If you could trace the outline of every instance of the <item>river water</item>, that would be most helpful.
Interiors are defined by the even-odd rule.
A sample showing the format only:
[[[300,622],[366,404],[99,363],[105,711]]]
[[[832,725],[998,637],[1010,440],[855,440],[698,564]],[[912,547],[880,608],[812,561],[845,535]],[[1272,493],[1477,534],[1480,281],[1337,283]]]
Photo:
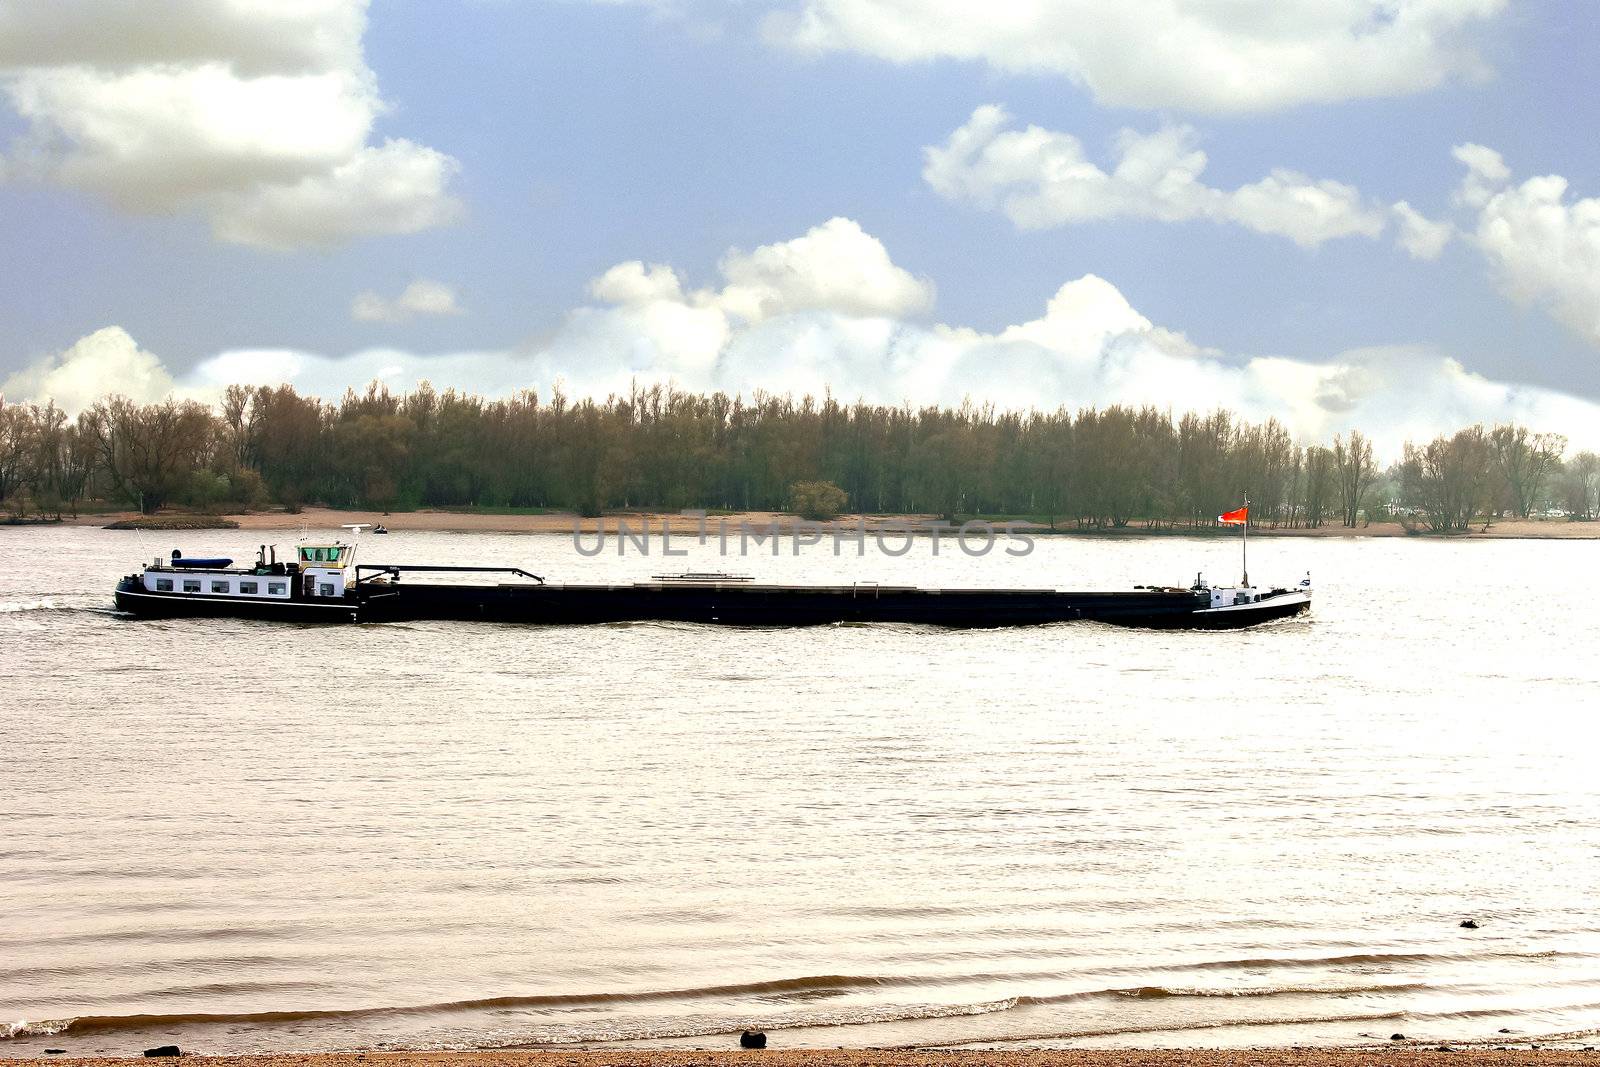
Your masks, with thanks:
[[[1092,624],[960,632],[881,626],[740,630],[652,624],[560,629],[453,623],[318,628],[239,621],[134,621],[110,610],[115,580],[164,550],[250,559],[261,536],[242,531],[176,535],[0,528],[0,1055],[123,1053],[170,1040],[200,1051],[416,1046],[467,1047],[621,1042],[728,1047],[741,1027],[766,1028],[774,1046],[976,1044],[1247,1045],[1413,1039],[1505,1042],[1600,1028],[1600,741],[1596,542],[1260,539],[1250,553],[1257,580],[1318,580],[1313,614],[1239,633],[1139,632]],[[726,569],[782,580],[1100,588],[1232,574],[1237,546],[1221,539],[1039,540],[1029,556],[844,550],[727,560],[695,545],[689,557],[579,555],[565,537],[396,533],[361,545],[367,561],[518,565],[559,579],[636,578],[663,571]]]

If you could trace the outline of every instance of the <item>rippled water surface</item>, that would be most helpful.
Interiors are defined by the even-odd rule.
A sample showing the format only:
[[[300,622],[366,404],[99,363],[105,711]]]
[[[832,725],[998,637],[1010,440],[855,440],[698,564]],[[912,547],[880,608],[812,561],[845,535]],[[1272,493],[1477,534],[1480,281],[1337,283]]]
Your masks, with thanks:
[[[171,548],[249,558],[260,535],[0,529],[0,1054],[124,1052],[169,1039],[200,1050],[617,1042],[726,1045],[742,1026],[766,1027],[775,1045],[1360,1043],[1368,1036],[1495,1040],[1600,1028],[1598,543],[1262,540],[1251,554],[1257,579],[1317,578],[1313,615],[1240,633],[1140,633],[1091,624],[969,632],[897,627],[735,630],[657,624],[551,629],[456,623],[317,628],[238,621],[131,621],[110,611],[111,586],[140,559]],[[798,557],[583,558],[564,537],[397,533],[362,545],[367,561],[501,563],[575,580],[730,566],[767,578],[1099,588],[1232,572],[1235,546],[1215,539],[1043,540],[1029,557],[832,555],[825,544]]]

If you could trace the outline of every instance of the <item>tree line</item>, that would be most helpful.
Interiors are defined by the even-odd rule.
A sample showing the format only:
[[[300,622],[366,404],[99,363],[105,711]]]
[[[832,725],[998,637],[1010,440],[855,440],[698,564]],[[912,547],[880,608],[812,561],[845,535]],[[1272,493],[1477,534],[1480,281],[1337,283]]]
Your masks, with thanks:
[[[1083,528],[1191,528],[1205,526],[1249,493],[1252,524],[1271,527],[1353,526],[1388,514],[1433,531],[1465,530],[1475,521],[1558,509],[1587,521],[1600,509],[1600,458],[1587,451],[1567,458],[1565,438],[1513,425],[1471,427],[1406,448],[1394,464],[1380,468],[1368,436],[1354,429],[1325,444],[1301,446],[1276,419],[1250,423],[1227,411],[1174,414],[1151,407],[1016,412],[982,404],[913,408],[757,393],[749,398],[652,386],[598,401],[530,391],[497,400],[425,384],[401,395],[375,383],[331,403],[284,386],[229,386],[216,406],[176,400],[146,405],[110,396],[72,418],[54,405],[0,405],[0,504],[14,514],[59,514],[89,502],[116,503],[148,513],[173,505],[202,509],[318,505],[386,510],[421,506],[556,509],[595,515],[611,509],[815,510],[820,485],[835,487],[846,511],[1020,517]]]

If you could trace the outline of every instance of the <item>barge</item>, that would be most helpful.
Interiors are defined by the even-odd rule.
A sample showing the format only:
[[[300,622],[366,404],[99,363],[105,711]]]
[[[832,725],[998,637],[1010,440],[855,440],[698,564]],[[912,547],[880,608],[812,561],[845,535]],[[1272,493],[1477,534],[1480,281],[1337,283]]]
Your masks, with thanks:
[[[299,544],[293,559],[279,560],[274,546],[261,546],[253,566],[234,567],[232,559],[183,557],[178,550],[123,578],[114,590],[117,609],[144,617],[220,616],[304,622],[371,623],[432,620],[462,620],[551,625],[600,624],[650,620],[761,627],[862,623],[922,624],[947,627],[990,628],[1082,621],[1161,629],[1235,629],[1309,611],[1313,592],[1309,577],[1289,587],[1215,586],[1197,577],[1189,587],[1152,585],[1102,592],[1042,588],[1006,589],[933,588],[860,582],[844,585],[769,584],[719,572],[656,576],[647,581],[613,584],[559,584],[519,568],[355,563],[355,544],[335,541]]]

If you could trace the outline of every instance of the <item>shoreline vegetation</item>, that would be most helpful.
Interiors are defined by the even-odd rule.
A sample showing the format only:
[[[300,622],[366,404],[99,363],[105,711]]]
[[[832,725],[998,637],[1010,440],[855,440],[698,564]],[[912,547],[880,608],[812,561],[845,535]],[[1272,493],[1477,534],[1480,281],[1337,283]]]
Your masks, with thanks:
[[[167,530],[324,531],[354,524],[383,525],[392,532],[424,532],[569,535],[576,530],[584,534],[618,534],[624,526],[631,533],[670,531],[673,536],[698,534],[702,519],[679,512],[623,511],[588,517],[572,511],[495,509],[423,509],[378,513],[363,510],[308,507],[293,512],[283,509],[215,514],[164,512],[148,517],[132,512],[83,513],[48,523],[53,526],[100,526],[112,530]],[[965,521],[987,522],[1002,534],[1006,526],[1030,537],[1082,537],[1112,539],[1173,536],[1235,539],[1238,528],[1206,526],[1149,526],[1136,522],[1120,528],[1060,524],[1053,528],[1037,516],[970,516],[946,522],[931,514],[881,515],[842,515],[830,520],[807,520],[790,513],[764,511],[710,512],[704,520],[708,533],[714,537],[721,522],[733,537],[741,527],[763,532],[794,533],[801,523],[815,523],[806,529],[898,533],[953,536]],[[1521,539],[1600,540],[1600,523],[1534,519],[1510,519],[1477,524],[1459,533],[1426,536],[1430,539]],[[1251,537],[1402,537],[1421,533],[1397,521],[1377,521],[1356,526],[1274,527],[1251,525]]]
[[[242,524],[236,520],[213,515],[177,513],[148,516],[133,515],[106,523],[105,528],[110,530],[191,530],[238,529]]]
[[[801,1049],[728,1051],[646,1049],[429,1051],[313,1053],[275,1053],[221,1057],[185,1054],[182,1060],[226,1067],[745,1067],[758,1062],[770,1067],[1374,1067],[1439,1067],[1443,1054],[1456,1067],[1591,1067],[1600,1062],[1600,1054],[1584,1048],[1513,1048],[1428,1044],[1387,1045],[1342,1048],[1158,1049],[1026,1049],[989,1050],[932,1048],[912,1050],[856,1049]],[[15,1062],[41,1067],[71,1062],[90,1064],[147,1063],[146,1059],[56,1056]]]
[[[317,506],[370,513],[429,510],[506,515],[570,513],[593,517],[702,508],[716,514],[794,513],[812,521],[859,514],[1026,519],[1051,530],[1199,532],[1248,500],[1251,531],[1367,530],[1391,519],[1408,532],[1467,535],[1516,519],[1600,520],[1600,454],[1568,451],[1566,438],[1516,425],[1470,426],[1379,458],[1369,437],[1353,427],[1323,443],[1299,442],[1279,420],[1249,422],[1226,410],[1198,413],[1127,407],[1010,411],[983,404],[918,408],[839,402],[835,397],[697,394],[655,385],[597,401],[529,391],[496,400],[427,385],[398,395],[376,382],[333,403],[283,387],[228,386],[216,406],[175,399],[149,406],[110,396],[71,418],[55,405],[0,405],[0,512],[23,519],[119,508],[157,517],[176,508],[209,516]]]

